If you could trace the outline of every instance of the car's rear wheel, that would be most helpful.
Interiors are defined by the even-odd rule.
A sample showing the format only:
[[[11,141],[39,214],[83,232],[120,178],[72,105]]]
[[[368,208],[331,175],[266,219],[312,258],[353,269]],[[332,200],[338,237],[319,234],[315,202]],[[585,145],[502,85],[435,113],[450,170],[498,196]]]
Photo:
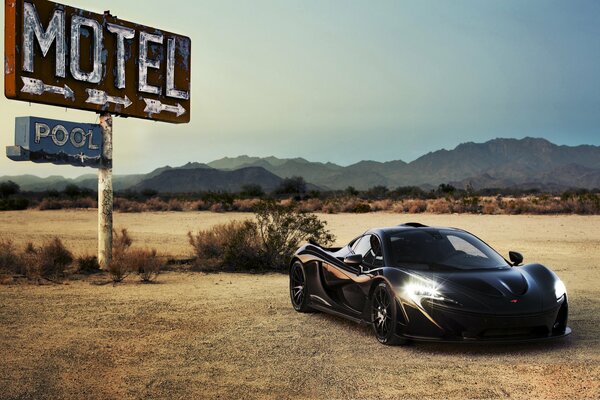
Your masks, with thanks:
[[[374,289],[371,299],[371,319],[376,338],[380,343],[388,345],[396,345],[406,343],[405,339],[398,336],[396,332],[397,318],[398,308],[392,292],[387,283],[381,282]]]
[[[295,310],[299,312],[310,312],[313,310],[308,305],[308,294],[306,282],[306,276],[303,264],[299,261],[295,261],[290,268],[290,294],[291,302]]]

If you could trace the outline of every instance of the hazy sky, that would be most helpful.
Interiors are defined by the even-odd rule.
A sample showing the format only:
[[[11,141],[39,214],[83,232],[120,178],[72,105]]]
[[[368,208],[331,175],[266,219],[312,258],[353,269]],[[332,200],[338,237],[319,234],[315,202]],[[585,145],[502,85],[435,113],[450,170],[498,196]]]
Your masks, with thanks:
[[[409,161],[429,151],[452,147],[467,141],[481,142],[497,137],[544,137],[558,144],[600,144],[600,1],[546,1],[524,0],[470,1],[334,1],[318,0],[228,1],[176,0],[172,1],[64,0],[65,4],[96,12],[108,10],[119,18],[183,34],[192,37],[192,122],[185,126],[131,119],[115,119],[115,174],[146,172],[163,165],[180,165],[190,161],[206,162],[226,156],[248,155],[308,158],[312,161],[330,161],[346,165],[364,159]],[[6,100],[3,95],[0,101],[0,176],[28,173],[44,176],[56,174],[75,176],[94,170],[14,162],[5,157],[4,147],[14,143],[14,117],[30,115],[85,122],[96,122],[96,114]]]

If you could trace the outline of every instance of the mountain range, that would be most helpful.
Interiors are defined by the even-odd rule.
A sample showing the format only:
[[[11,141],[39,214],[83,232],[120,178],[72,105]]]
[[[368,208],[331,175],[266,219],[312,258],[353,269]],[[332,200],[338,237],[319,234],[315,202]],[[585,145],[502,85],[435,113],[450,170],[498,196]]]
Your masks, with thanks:
[[[267,193],[278,186],[285,177],[301,176],[310,184],[310,188],[325,190],[339,190],[352,186],[360,190],[381,185],[391,188],[402,186],[419,186],[426,189],[437,187],[440,183],[449,183],[461,188],[470,185],[477,189],[488,188],[513,188],[551,190],[561,190],[569,188],[600,188],[600,146],[587,145],[573,146],[556,145],[544,139],[527,137],[523,139],[496,139],[483,143],[464,143],[451,150],[440,150],[426,154],[409,163],[400,160],[384,162],[372,161],[363,161],[347,166],[342,166],[332,163],[311,162],[301,158],[282,159],[274,157],[251,157],[246,155],[232,158],[227,157],[207,163],[192,162],[176,168],[168,166],[157,169],[147,174],[125,175],[116,175],[113,179],[115,191],[153,189],[160,192],[239,191],[245,184],[259,184]],[[10,180],[19,184],[23,190],[36,191],[51,189],[60,190],[70,183],[93,189],[97,188],[97,178],[95,174],[87,174],[74,179],[68,179],[58,176],[41,178],[30,175],[0,177],[0,182]]]

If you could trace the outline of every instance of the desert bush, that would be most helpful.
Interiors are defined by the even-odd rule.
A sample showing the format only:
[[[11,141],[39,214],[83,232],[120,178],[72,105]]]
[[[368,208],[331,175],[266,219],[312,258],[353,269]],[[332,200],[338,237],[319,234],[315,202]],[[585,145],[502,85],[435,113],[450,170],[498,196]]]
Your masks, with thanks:
[[[77,258],[77,265],[78,267],[77,272],[83,274],[92,274],[100,272],[100,266],[98,260],[96,256],[86,255],[88,256],[82,256]]]
[[[428,212],[440,214],[447,213],[452,213],[452,206],[449,200],[445,198],[440,198],[427,202],[427,206],[426,211]]]
[[[274,269],[282,269],[287,265],[293,253],[298,247],[301,241],[311,240],[326,246],[333,242],[335,238],[326,228],[326,222],[319,219],[314,213],[301,213],[295,210],[290,206],[284,206],[271,201],[263,201],[256,206],[255,213],[259,235],[269,268]]]
[[[426,211],[427,207],[427,202],[423,200],[406,200],[402,202],[403,208],[403,212],[410,213],[422,213]]]
[[[321,211],[328,214],[336,214],[340,212],[340,208],[341,208],[338,200],[336,199],[329,199],[324,202],[322,206]]]
[[[163,265],[161,260],[157,255],[157,251],[154,249],[149,250],[141,249],[137,249],[132,251],[128,254],[128,258],[133,263],[129,267],[130,270],[137,272],[142,282],[146,282],[147,283],[156,280],[160,272]]]
[[[233,209],[243,212],[249,212],[253,210],[256,205],[261,201],[257,199],[236,199],[233,203]]]
[[[19,274],[24,275],[25,273],[24,265],[22,256],[19,252],[11,239],[4,238],[0,238],[0,272],[15,274]]]
[[[169,211],[173,211],[180,212],[184,210],[184,203],[181,201],[177,199],[173,198],[174,199],[170,199],[167,205],[168,212]]]
[[[209,208],[210,211],[216,213],[221,213],[226,211],[226,209],[222,203],[213,203]]]
[[[143,204],[137,201],[121,197],[114,197],[113,207],[114,209],[124,213],[139,213],[144,211]]]
[[[288,263],[290,258],[302,241],[307,240],[313,240],[324,245],[331,243],[334,239],[333,235],[325,228],[326,223],[318,219],[316,215],[309,213],[302,213],[295,209],[293,205],[284,205],[271,201],[261,201],[255,208],[255,221],[233,221],[229,223],[217,225],[210,229],[188,234],[189,241],[196,256],[195,265],[195,270],[219,270],[240,271],[269,269],[280,270]]]
[[[40,203],[38,207],[41,211],[48,210],[59,210],[64,208],[62,203],[59,199],[51,198],[44,198]]]
[[[109,273],[114,283],[123,281],[127,276],[133,272],[131,259],[128,251],[133,242],[126,229],[123,229],[119,232],[113,229],[113,239],[112,260],[109,266]]]
[[[371,212],[371,207],[369,204],[360,202],[356,204],[351,210],[352,213],[367,213]]]
[[[370,207],[371,211],[389,211],[393,209],[394,205],[394,201],[390,199],[387,199],[383,200],[377,200],[370,203]]]
[[[209,204],[203,200],[196,200],[190,204],[191,210],[200,211],[205,211],[209,209],[210,205],[211,204]]]
[[[299,202],[298,207],[297,205],[297,210],[301,212],[314,212],[322,210],[323,204],[322,200],[318,198],[312,198],[307,200]]]
[[[146,211],[151,211],[155,212],[166,211],[170,208],[169,207],[168,203],[161,199],[157,197],[153,197],[145,201],[143,207],[145,212]]]
[[[233,221],[226,224],[219,224],[207,230],[200,231],[195,234],[188,232],[188,238],[196,256],[194,268],[198,270],[213,271],[220,270],[237,271],[260,270],[266,268],[264,252],[261,247],[256,224],[251,221]]]
[[[43,245],[39,248],[35,248],[31,245],[25,250],[24,257],[26,271],[26,275],[31,278],[43,277],[49,279],[56,279],[64,277],[67,268],[73,261],[73,254],[67,249],[59,238],[55,237],[50,242]]]

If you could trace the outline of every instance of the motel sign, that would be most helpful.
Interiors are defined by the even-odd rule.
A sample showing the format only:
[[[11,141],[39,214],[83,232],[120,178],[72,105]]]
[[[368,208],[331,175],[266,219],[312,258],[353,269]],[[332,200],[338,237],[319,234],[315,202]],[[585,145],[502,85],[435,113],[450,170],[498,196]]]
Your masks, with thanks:
[[[97,14],[44,0],[5,0],[5,96],[11,99],[59,106],[174,123],[186,123],[190,121],[191,91],[191,40],[187,37],[121,20],[107,13]]]

